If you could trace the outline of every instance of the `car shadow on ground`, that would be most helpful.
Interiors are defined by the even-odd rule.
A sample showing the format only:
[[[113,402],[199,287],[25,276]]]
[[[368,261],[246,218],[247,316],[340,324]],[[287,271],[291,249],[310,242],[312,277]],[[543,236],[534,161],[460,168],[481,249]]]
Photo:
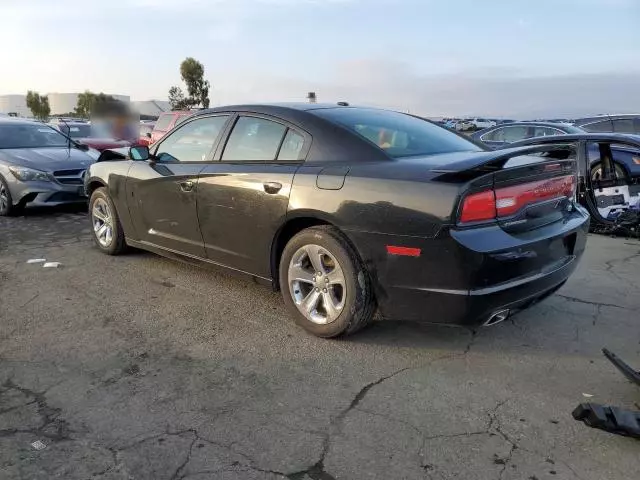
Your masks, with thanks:
[[[18,217],[34,218],[39,217],[53,217],[66,214],[86,214],[88,211],[88,205],[85,203],[78,203],[76,204],[67,204],[49,207],[39,206],[29,206],[25,207]]]

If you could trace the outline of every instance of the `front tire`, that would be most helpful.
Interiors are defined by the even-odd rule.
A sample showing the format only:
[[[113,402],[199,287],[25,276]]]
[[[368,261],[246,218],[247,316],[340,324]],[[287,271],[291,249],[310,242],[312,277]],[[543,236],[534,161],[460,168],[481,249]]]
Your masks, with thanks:
[[[286,246],[281,257],[279,275],[280,285],[285,303],[299,325],[309,332],[319,337],[330,338],[354,333],[370,323],[375,311],[375,301],[369,276],[357,254],[345,238],[336,228],[328,226],[320,226],[303,230],[293,237]]]
[[[0,216],[13,216],[19,213],[22,209],[22,204],[14,205],[10,190],[7,183],[4,178],[0,174]]]
[[[110,255],[117,255],[123,253],[127,247],[122,227],[114,204],[108,193],[106,188],[102,187],[95,190],[91,196],[89,206],[89,214],[91,219],[93,238],[95,245],[104,253]]]

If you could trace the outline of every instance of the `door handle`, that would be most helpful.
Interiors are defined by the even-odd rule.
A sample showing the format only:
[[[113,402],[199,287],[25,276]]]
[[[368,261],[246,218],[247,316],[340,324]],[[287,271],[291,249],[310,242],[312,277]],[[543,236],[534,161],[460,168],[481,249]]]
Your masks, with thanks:
[[[179,183],[181,190],[185,192],[190,192],[192,191],[194,186],[194,182],[192,181],[184,181]]]
[[[278,182],[264,182],[263,185],[265,192],[269,194],[277,194],[282,188],[282,184]]]

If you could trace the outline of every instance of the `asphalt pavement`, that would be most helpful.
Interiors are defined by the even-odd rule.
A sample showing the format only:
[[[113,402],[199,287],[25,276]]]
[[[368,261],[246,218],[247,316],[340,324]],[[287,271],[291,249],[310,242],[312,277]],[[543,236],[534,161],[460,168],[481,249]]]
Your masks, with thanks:
[[[99,253],[90,240],[89,222],[83,210],[31,210],[22,218],[0,218],[0,479],[263,479],[318,480],[369,479],[626,480],[640,477],[640,442],[591,429],[573,420],[570,413],[579,402],[606,403],[640,409],[640,389],[626,381],[599,352],[606,346],[640,369],[640,241],[590,235],[586,255],[578,271],[558,293],[508,322],[476,331],[380,320],[354,337],[343,340],[321,340],[306,334],[289,319],[278,293],[239,278],[192,267],[140,251],[114,258]],[[27,261],[31,258],[61,263],[56,269]]]

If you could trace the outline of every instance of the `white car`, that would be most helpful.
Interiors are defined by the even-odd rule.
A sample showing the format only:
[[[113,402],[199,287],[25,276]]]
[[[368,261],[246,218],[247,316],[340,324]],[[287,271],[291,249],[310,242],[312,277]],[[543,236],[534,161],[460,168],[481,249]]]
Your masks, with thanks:
[[[496,126],[497,125],[495,121],[485,119],[481,118],[475,118],[469,121],[472,123],[475,129],[479,130]]]
[[[455,130],[458,131],[467,131],[472,130],[476,127],[474,125],[471,121],[465,120],[461,120],[456,123],[455,124]]]

